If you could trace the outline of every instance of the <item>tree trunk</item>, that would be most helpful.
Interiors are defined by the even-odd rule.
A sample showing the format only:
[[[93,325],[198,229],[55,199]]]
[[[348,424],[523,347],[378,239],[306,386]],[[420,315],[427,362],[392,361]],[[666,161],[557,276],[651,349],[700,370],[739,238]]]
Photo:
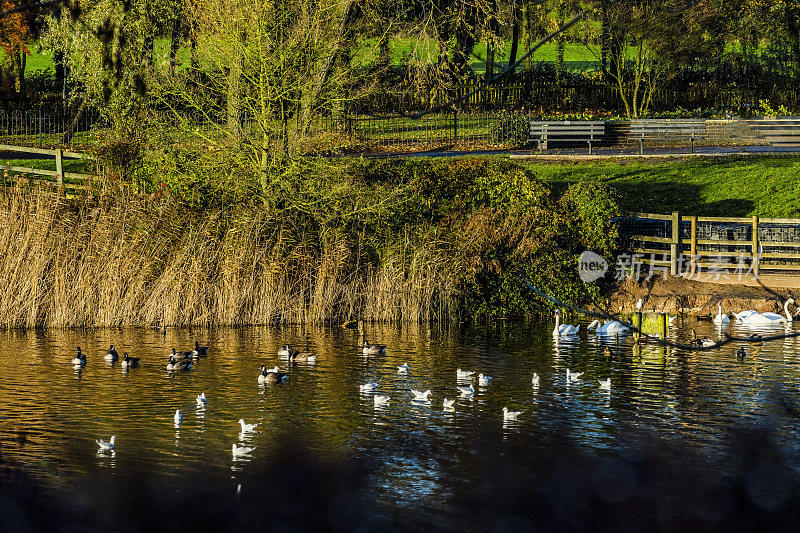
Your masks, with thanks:
[[[487,48],[486,63],[484,80],[488,82],[494,75],[495,55],[495,49],[493,41],[489,40],[486,44]]]
[[[786,24],[790,39],[790,46],[794,56],[795,78],[800,78],[800,7],[795,7],[786,1],[784,6],[785,14]]]
[[[517,58],[520,32],[522,21],[522,17],[521,0],[513,0],[512,27],[512,36],[509,60],[509,65],[512,69],[510,73],[513,77],[514,71],[514,67],[511,66],[516,62]]]
[[[319,64],[313,79],[313,84],[311,88],[302,95],[301,102],[301,135],[305,135],[309,127],[313,110],[322,91],[332,72],[336,57],[340,54],[340,50],[346,40],[346,35],[347,25],[353,12],[354,0],[347,0],[344,4],[340,13],[338,25],[332,37],[331,45],[328,52]]]
[[[68,147],[77,129],[80,120],[84,114],[86,107],[86,103],[82,102],[79,107],[69,126],[63,135],[61,144]]]
[[[173,21],[171,32],[171,38],[169,51],[168,66],[169,75],[174,77],[175,71],[177,53],[180,43],[180,27],[181,23],[180,14],[176,14]]]
[[[608,80],[608,62],[610,54],[610,42],[611,38],[607,10],[607,0],[602,0],[601,5],[601,68],[603,80]]]
[[[226,122],[227,130],[232,137],[237,140],[241,138],[241,125],[240,118],[242,105],[241,96],[241,80],[243,73],[243,62],[244,58],[241,48],[244,44],[244,39],[240,36],[240,41],[234,47],[234,56],[231,61],[228,74],[227,89]]]

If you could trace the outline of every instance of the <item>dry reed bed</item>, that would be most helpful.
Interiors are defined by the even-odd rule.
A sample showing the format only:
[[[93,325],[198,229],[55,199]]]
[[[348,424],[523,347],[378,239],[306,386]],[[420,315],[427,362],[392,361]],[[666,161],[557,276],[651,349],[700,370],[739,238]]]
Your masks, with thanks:
[[[246,325],[275,323],[341,321],[353,318],[413,322],[451,318],[457,307],[457,258],[434,226],[386,246],[375,260],[366,260],[355,237],[344,230],[305,235],[296,231],[291,219],[274,212],[244,207],[198,212],[184,209],[178,201],[140,196],[65,199],[50,189],[5,189],[0,192],[0,284],[4,292],[0,304],[0,325],[8,328],[117,326],[121,325],[176,326]]]

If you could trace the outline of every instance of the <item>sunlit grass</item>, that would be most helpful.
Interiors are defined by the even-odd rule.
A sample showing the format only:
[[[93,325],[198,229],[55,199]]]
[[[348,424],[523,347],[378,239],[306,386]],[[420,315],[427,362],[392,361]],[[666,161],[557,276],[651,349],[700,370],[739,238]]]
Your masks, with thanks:
[[[601,181],[611,186],[619,195],[621,208],[628,211],[664,213],[679,211],[688,215],[725,216],[800,217],[800,156],[781,157],[756,157],[719,159],[697,158],[681,161],[649,163],[637,161],[550,164],[529,162],[523,164],[544,180],[563,187],[583,179]]]

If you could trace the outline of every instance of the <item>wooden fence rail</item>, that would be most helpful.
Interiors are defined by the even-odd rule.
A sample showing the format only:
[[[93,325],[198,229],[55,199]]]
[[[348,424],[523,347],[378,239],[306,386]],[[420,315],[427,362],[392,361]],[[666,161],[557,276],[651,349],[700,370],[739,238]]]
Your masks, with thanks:
[[[63,167],[63,162],[64,158],[93,160],[94,158],[86,154],[60,149],[51,149],[24,147],[16,146],[12,145],[0,144],[0,153],[5,152],[23,153],[27,154],[51,156],[55,158],[55,170],[38,169],[36,168],[12,165],[8,165],[0,161],[0,169],[9,171],[48,177],[55,177],[58,185],[61,188],[65,187],[64,178],[80,180],[85,182],[82,184],[71,183],[67,185],[71,188],[87,188],[86,181],[99,178],[92,174],[75,173],[65,171]]]
[[[618,219],[620,234],[632,255],[632,261],[647,267],[651,270],[669,270],[670,275],[693,275],[704,270],[708,272],[747,273],[757,278],[761,272],[800,272],[800,219],[745,217],[718,217],[686,216],[674,211],[670,214],[636,213]]]

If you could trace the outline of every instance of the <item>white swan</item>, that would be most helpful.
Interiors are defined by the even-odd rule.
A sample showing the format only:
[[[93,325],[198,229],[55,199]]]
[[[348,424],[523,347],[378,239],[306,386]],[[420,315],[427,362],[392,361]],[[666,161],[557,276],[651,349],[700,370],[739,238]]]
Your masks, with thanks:
[[[540,383],[540,376],[536,373],[534,373],[532,379],[531,383],[533,388],[538,388]]]
[[[610,377],[605,380],[601,380],[599,381],[600,389],[603,390],[610,391],[611,389],[611,379]]]
[[[504,421],[515,421],[517,420],[519,415],[522,414],[522,411],[509,411],[507,407],[503,407],[502,411],[503,413]]]
[[[555,336],[567,336],[578,335],[580,326],[576,326],[567,324],[560,324],[560,310],[557,309],[554,314],[556,320],[554,329],[552,333]]]
[[[363,392],[369,392],[373,391],[377,389],[379,385],[375,382],[369,382],[359,386],[360,391]]]
[[[457,369],[457,380],[465,380],[469,379],[474,375],[474,371],[467,371],[461,370],[461,368]]]
[[[730,323],[730,320],[727,314],[723,314],[721,307],[721,302],[718,302],[718,314],[713,318],[713,322],[718,325],[726,325]]]
[[[582,372],[574,373],[570,371],[567,367],[566,372],[566,378],[568,383],[573,382],[577,382],[584,373]]]
[[[753,313],[740,320],[744,325],[751,326],[760,326],[779,325],[793,322],[793,317],[789,312],[788,307],[796,302],[791,298],[788,298],[784,304],[784,312],[785,316],[775,313],[770,312],[762,313]]]
[[[478,382],[479,386],[484,387],[488,387],[492,380],[492,376],[487,376],[481,373],[478,376]]]
[[[739,313],[733,313],[733,314],[737,321],[743,321],[748,317],[755,314],[759,314],[757,311],[753,310],[746,310]]]
[[[104,441],[101,439],[96,441],[101,451],[113,451],[115,447],[115,435],[112,435],[108,442]]]
[[[235,457],[241,455],[245,455],[251,453],[256,448],[252,447],[238,446],[234,442],[232,445],[232,455]]]
[[[616,320],[607,320],[602,326],[599,320],[595,320],[586,328],[590,331],[598,335],[620,335],[629,333],[630,327]]]
[[[409,365],[406,363],[405,363],[402,365],[397,366],[397,372],[398,374],[402,374],[407,373],[409,369]]]
[[[182,420],[182,415],[180,411],[181,410],[176,410],[176,411],[174,415],[174,424],[177,426],[181,424]]]
[[[205,407],[206,405],[206,397],[204,393],[202,393],[196,397],[196,403],[198,407]]]
[[[461,393],[461,396],[466,398],[470,398],[474,396],[474,394],[475,390],[474,385],[471,384],[467,387],[458,387]]]
[[[382,406],[388,404],[390,397],[385,395],[377,395],[373,397],[374,402],[374,406]]]
[[[443,401],[443,409],[446,410],[452,410],[454,409],[455,399],[450,399],[444,398]]]
[[[423,392],[413,389],[411,389],[412,394],[413,393],[414,397],[413,401],[419,401],[426,402],[430,401],[429,398],[432,393],[430,389]]]
[[[253,423],[249,424],[244,421],[244,419],[239,419],[238,423],[240,424],[241,428],[241,433],[243,433],[254,432],[259,424],[257,423]]]

